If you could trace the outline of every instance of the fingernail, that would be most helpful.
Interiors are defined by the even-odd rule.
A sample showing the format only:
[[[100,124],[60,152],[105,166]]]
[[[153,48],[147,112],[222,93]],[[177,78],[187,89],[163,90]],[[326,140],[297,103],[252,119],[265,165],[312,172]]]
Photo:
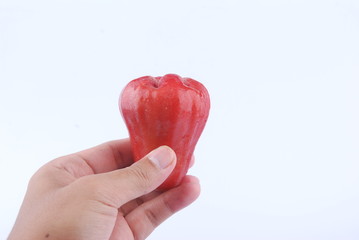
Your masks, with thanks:
[[[169,147],[165,146],[162,146],[152,151],[148,156],[149,160],[153,162],[156,166],[162,169],[164,169],[168,167],[171,163],[173,160],[173,152]]]

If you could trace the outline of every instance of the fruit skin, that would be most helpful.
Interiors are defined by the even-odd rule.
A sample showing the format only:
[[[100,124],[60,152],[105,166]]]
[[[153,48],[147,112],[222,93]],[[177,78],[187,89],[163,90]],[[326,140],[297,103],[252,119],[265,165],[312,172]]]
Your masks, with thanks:
[[[172,188],[180,184],[183,178],[186,174],[197,142],[204,128],[208,118],[210,107],[210,100],[208,91],[202,84],[190,78],[183,78],[174,74],[168,74],[162,77],[156,77],[146,76],[130,81],[122,91],[119,102],[120,110],[129,132],[134,161],[137,161],[154,149],[160,146],[165,145],[169,146],[176,152],[177,158],[177,163],[174,170],[162,185],[157,189],[164,190]]]

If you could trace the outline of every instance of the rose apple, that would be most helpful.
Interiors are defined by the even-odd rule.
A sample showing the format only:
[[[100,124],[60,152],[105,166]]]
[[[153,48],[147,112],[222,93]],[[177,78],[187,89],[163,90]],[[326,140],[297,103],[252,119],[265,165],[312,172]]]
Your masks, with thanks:
[[[183,78],[174,74],[168,74],[162,77],[155,77],[147,76],[136,79],[128,83],[121,94],[119,103],[121,112],[129,132],[134,160],[137,161],[154,149],[162,145],[166,145],[172,148],[175,152],[177,156],[177,163],[175,168],[171,174],[158,189],[165,190],[177,186],[186,174],[197,142],[205,126],[209,114],[210,104],[210,100],[208,92],[204,86],[199,82],[189,78]]]

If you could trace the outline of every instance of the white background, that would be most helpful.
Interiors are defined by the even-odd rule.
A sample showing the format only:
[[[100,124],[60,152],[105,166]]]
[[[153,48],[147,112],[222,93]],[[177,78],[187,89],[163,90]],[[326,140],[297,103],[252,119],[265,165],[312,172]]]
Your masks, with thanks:
[[[11,228],[23,198],[29,178],[40,166],[56,157],[84,149],[109,140],[127,137],[127,131],[118,110],[117,102],[120,92],[128,81],[144,75],[158,76],[173,73],[199,80],[206,85],[211,95],[212,105],[210,118],[196,149],[196,164],[189,172],[201,179],[202,193],[198,201],[159,227],[149,238],[153,240],[208,239],[287,240],[359,240],[359,2],[354,0],[240,1],[231,0],[133,1],[79,1],[36,1],[0,0],[0,225],[0,239],[5,239]]]

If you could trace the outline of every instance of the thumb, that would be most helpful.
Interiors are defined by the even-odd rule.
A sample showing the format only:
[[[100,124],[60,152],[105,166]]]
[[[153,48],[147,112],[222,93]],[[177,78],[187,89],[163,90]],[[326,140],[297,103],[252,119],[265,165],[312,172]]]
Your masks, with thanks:
[[[146,194],[154,190],[165,181],[166,178],[170,175],[176,164],[176,154],[169,146],[161,146],[151,152],[146,156],[129,167],[102,174],[93,175],[94,184],[85,184],[90,187],[89,191],[96,193],[95,196],[91,194],[95,198],[112,206],[116,206],[118,208],[127,202]]]

